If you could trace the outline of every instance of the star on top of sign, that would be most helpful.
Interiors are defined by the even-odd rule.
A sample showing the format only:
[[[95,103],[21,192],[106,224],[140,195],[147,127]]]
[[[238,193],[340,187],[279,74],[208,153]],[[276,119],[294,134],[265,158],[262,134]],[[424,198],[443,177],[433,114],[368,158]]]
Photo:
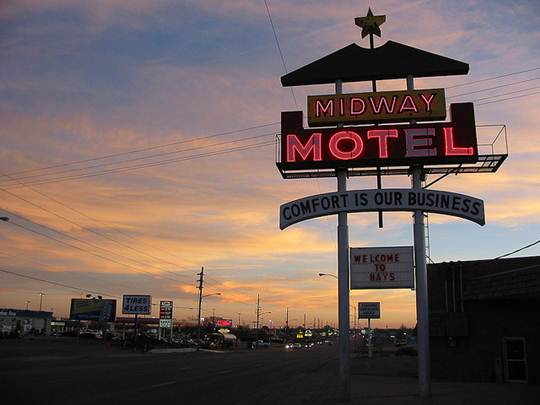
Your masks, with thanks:
[[[386,19],[386,15],[380,15],[374,16],[370,8],[369,7],[368,12],[366,17],[359,17],[355,18],[355,24],[362,28],[362,38],[367,37],[365,36],[374,34],[381,37],[381,32],[379,26],[383,24]]]

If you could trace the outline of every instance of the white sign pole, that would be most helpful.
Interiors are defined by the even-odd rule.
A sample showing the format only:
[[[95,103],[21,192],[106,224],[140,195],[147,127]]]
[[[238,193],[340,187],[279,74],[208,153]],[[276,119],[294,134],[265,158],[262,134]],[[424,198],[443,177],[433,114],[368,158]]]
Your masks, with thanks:
[[[337,231],[338,243],[338,312],[339,334],[339,374],[341,386],[341,396],[343,401],[349,401],[351,389],[350,382],[350,348],[349,325],[349,258],[348,248],[349,244],[348,237],[348,219],[346,211],[338,213],[338,226]],[[347,169],[336,169],[337,181],[337,192],[345,192],[347,189]],[[335,84],[336,94],[342,94],[342,81],[338,80]]]
[[[372,340],[371,323],[371,318],[368,318],[368,358],[372,358]]]
[[[425,237],[424,212],[421,209],[414,211],[414,224],[413,228],[416,270],[416,289],[417,323],[418,355],[418,365],[419,389],[421,397],[429,397],[431,392],[430,385],[430,353],[429,330],[428,292],[427,277]],[[422,167],[412,167],[412,190],[422,190],[422,182],[423,172]],[[414,85],[413,77],[409,75],[407,78],[407,90],[414,90]]]

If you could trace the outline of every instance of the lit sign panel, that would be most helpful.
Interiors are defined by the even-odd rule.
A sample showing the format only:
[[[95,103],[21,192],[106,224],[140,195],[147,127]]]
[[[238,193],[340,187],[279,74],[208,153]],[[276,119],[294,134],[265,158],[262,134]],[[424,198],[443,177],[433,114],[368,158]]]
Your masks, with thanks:
[[[166,328],[170,329],[172,326],[172,319],[161,319],[160,318],[159,323],[160,328]]]
[[[160,316],[159,314],[160,319],[172,319],[173,307],[173,301],[160,301]]]
[[[304,129],[302,125],[302,111],[282,112],[281,146],[281,162],[276,164],[282,170],[296,170],[336,168],[389,166],[407,166],[417,164],[443,164],[472,163],[478,161],[478,153],[473,105],[472,103],[460,103],[450,105],[452,122],[441,123],[330,128]]]
[[[426,189],[421,190],[401,189],[369,189],[365,190],[353,190],[345,192],[334,192],[309,196],[286,203],[280,206],[280,230],[294,224],[309,219],[346,212],[406,211],[413,211],[418,210],[460,217],[472,221],[481,225],[485,224],[484,204],[482,200],[462,194]]]
[[[116,312],[116,300],[110,299],[85,299],[71,298],[70,316],[70,320],[80,320],[97,321],[112,322],[115,320]]]
[[[380,302],[359,302],[358,305],[358,319],[380,319]]]
[[[341,94],[308,96],[308,126],[326,126],[335,125],[339,123],[350,124],[409,121],[413,119],[426,121],[441,120],[446,119],[446,106],[444,89],[375,92],[367,93]]]
[[[350,248],[350,267],[351,289],[372,289],[395,288],[414,288],[413,255],[413,246],[402,246],[398,247],[384,247]]]
[[[232,328],[233,323],[231,319],[219,319],[215,322],[217,327],[224,328]]]
[[[130,314],[151,315],[151,295],[123,295],[122,314]]]

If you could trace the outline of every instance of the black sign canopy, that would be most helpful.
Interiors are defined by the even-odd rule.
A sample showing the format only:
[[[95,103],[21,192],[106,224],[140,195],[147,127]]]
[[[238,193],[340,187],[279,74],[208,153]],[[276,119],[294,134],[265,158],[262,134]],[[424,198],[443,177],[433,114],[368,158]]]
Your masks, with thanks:
[[[409,74],[416,78],[468,74],[469,64],[392,41],[388,41],[383,45],[374,49],[364,48],[354,43],[285,75],[280,78],[283,86],[294,86],[335,83],[338,79],[344,82],[350,82],[406,78]]]

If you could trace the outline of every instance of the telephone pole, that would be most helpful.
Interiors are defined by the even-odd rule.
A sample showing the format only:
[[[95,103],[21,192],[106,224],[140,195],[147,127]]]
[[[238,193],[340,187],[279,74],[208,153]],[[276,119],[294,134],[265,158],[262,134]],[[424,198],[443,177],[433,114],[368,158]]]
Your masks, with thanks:
[[[256,315],[256,341],[258,340],[259,328],[260,307],[260,299],[259,294],[257,294],[257,298]]]
[[[199,284],[197,287],[199,290],[198,315],[198,347],[199,349],[201,338],[201,316],[202,298],[203,294],[204,276],[204,267],[201,267],[201,272],[196,275],[200,276],[198,280]]]

